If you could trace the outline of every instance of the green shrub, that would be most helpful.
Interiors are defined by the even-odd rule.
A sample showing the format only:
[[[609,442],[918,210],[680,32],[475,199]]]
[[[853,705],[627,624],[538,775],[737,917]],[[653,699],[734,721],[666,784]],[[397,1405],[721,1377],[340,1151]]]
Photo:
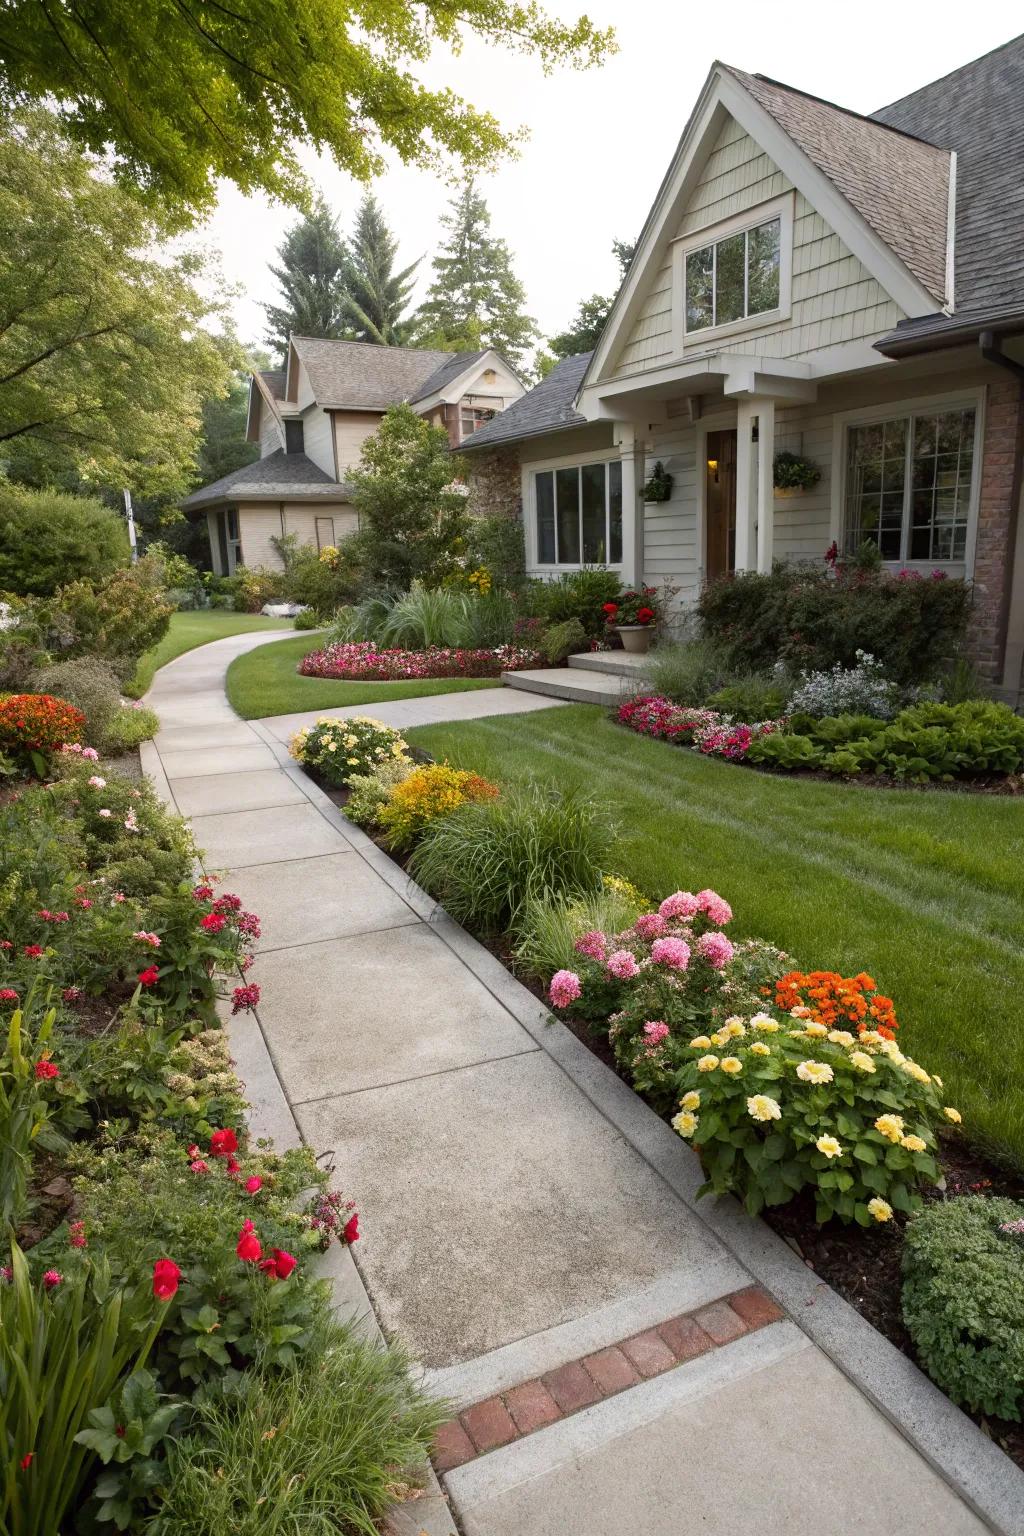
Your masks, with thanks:
[[[316,771],[330,785],[346,785],[355,778],[366,775],[379,765],[392,760],[408,760],[408,745],[398,731],[370,717],[354,716],[347,718],[324,717],[312,726],[296,732],[289,744],[290,754],[295,760]]]
[[[266,603],[278,603],[287,601],[287,579],[284,571],[273,571],[262,568],[250,568],[240,565],[228,580],[232,591],[235,611],[258,614]]]
[[[113,720],[122,711],[118,676],[108,662],[93,656],[83,656],[42,669],[35,681],[39,690],[63,698],[82,711],[86,718],[85,742],[102,750]]]
[[[527,900],[552,895],[581,896],[599,891],[602,869],[608,862],[615,833],[602,810],[590,799],[575,791],[561,793],[534,785],[511,787],[498,800],[468,805],[429,827],[411,857],[412,874],[440,901],[455,920],[469,928],[494,933],[513,927]]]
[[[588,639],[601,638],[606,632],[606,617],[603,604],[619,600],[623,586],[615,573],[599,568],[586,568],[576,571],[568,572],[551,581],[533,581],[525,600],[529,611],[553,626],[575,618],[580,622]]]
[[[515,600],[506,590],[495,587],[484,593],[465,593],[465,647],[477,649],[491,649],[514,643],[517,609]]]
[[[953,1401],[971,1410],[1020,1422],[1024,1410],[1024,1205],[1005,1198],[961,1197],[932,1205],[912,1219],[905,1231],[902,1307],[904,1319],[924,1369]],[[1015,1224],[1017,1232],[1002,1232],[1000,1227]]]
[[[160,728],[160,721],[155,711],[146,707],[121,707],[111,721],[103,741],[104,755],[116,756],[134,749],[141,743],[152,739]]]
[[[0,481],[0,590],[25,595],[48,596],[70,581],[103,579],[127,563],[129,550],[125,526],[120,516],[96,498],[71,495],[52,490],[30,491]]]
[[[367,774],[355,776],[349,780],[349,796],[345,806],[345,815],[359,826],[368,827],[379,824],[381,812],[389,801],[393,789],[413,772],[416,765],[408,758],[393,758],[383,762]]]
[[[785,685],[773,679],[770,674],[750,673],[736,678],[709,696],[707,700],[708,707],[728,714],[740,722],[752,723],[777,718],[784,713],[788,692]]]
[[[497,786],[478,774],[453,767],[447,763],[430,763],[417,768],[396,786],[380,812],[379,821],[390,849],[408,851],[434,821],[452,814],[463,805],[497,798],[499,791]]]
[[[296,631],[310,631],[319,628],[324,621],[320,618],[314,608],[307,607],[296,615],[293,622]]]
[[[145,652],[155,647],[167,632],[172,609],[164,600],[156,568],[141,560],[135,567],[117,572],[100,582],[77,581],[60,588],[54,600],[55,618],[67,625],[73,637],[72,654],[97,656],[108,662],[123,682],[132,676],[137,659]]]
[[[281,550],[285,558],[285,578],[283,584],[288,601],[307,605],[313,618],[322,623],[329,623],[339,608],[350,602],[359,593],[362,583],[362,574],[344,544],[337,548],[317,549],[309,544]],[[313,621],[299,627],[315,627]]]
[[[402,1354],[367,1342],[322,1322],[301,1362],[272,1380],[244,1380],[237,1396],[207,1401],[198,1407],[188,1435],[171,1444],[166,1499],[150,1531],[157,1536],[288,1536],[296,1533],[358,1532],[375,1536],[399,1492],[425,1460],[437,1426],[447,1415],[444,1405],[413,1386]]]
[[[888,677],[901,686],[930,680],[951,663],[962,647],[969,608],[969,590],[962,580],[901,579],[880,569],[841,568],[835,578],[816,567],[780,564],[770,574],[736,573],[711,584],[700,597],[699,611],[705,636],[721,645],[731,666],[756,671],[766,656],[781,659],[795,670],[828,670],[838,664],[852,669],[859,649],[880,660]]]
[[[463,646],[467,639],[466,608],[470,600],[466,594],[451,588],[430,589],[415,581],[410,589],[395,600],[373,636],[381,646],[424,649],[430,646]]]
[[[465,538],[468,564],[472,567],[484,567],[490,574],[494,587],[515,593],[521,591],[525,583],[525,546],[523,522],[518,516],[488,515],[469,517]]]
[[[630,926],[645,908],[644,904],[604,884],[595,894],[576,897],[550,894],[527,900],[518,918],[515,957],[521,970],[538,980],[547,982],[556,971],[565,968],[573,969],[580,959],[574,947],[577,938],[589,931],[619,932]]]
[[[572,618],[552,625],[544,632],[541,642],[542,651],[549,666],[560,666],[569,655],[587,649],[587,635],[583,625],[578,618]]]

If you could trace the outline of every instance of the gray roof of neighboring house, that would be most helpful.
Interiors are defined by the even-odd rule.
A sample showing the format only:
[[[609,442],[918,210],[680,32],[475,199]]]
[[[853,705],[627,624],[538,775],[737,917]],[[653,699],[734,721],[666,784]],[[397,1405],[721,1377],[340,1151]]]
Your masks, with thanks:
[[[883,351],[887,342],[954,329],[970,318],[997,320],[1012,310],[1024,309],[1024,42],[1023,35],[872,114],[875,119],[957,152],[954,283],[954,315],[906,322],[877,344]]]
[[[303,453],[288,454],[279,449],[248,464],[195,491],[181,502],[182,510],[190,511],[216,504],[235,501],[330,499],[343,502],[350,494],[348,486],[333,479]]]
[[[957,146],[939,139],[928,143],[920,126],[911,121],[872,120],[768,78],[724,66],[823,173],[933,297],[941,304],[945,299],[950,149]]]
[[[485,356],[488,348],[475,352],[459,352],[451,354],[420,384],[414,395],[410,396],[410,401],[414,403],[442,390],[451,382]]]
[[[293,336],[291,342],[307,372],[316,402],[322,408],[352,407],[383,411],[401,401],[417,398],[426,382],[455,356],[465,358],[467,354],[453,354],[447,351],[384,346],[368,343]]]
[[[478,429],[456,452],[494,447],[524,438],[586,424],[586,419],[572,407],[593,353],[587,352],[560,361],[540,383],[484,426]]]
[[[260,370],[259,375],[271,396],[276,400],[285,400],[286,370],[280,369]]]

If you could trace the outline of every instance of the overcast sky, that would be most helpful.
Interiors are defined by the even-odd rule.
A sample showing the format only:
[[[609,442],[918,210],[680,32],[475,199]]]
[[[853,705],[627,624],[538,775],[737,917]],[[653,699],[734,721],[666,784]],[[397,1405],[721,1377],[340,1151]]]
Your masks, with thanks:
[[[508,127],[526,125],[530,136],[520,155],[481,183],[496,234],[506,238],[528,295],[529,308],[545,333],[563,328],[582,297],[614,288],[616,268],[610,249],[613,237],[633,240],[642,224],[709,68],[716,57],[750,72],[760,72],[860,112],[871,112],[1011,39],[1020,27],[1019,5],[978,0],[966,9],[866,0],[838,9],[807,1],[773,6],[746,0],[704,7],[668,0],[553,0],[547,10],[568,19],[585,10],[597,24],[615,26],[620,51],[602,67],[581,73],[563,70],[546,77],[535,62],[471,41],[457,59],[440,50],[422,74],[429,84],[448,84],[478,107],[489,109]],[[295,212],[260,197],[245,198],[228,185],[204,235],[221,255],[225,275],[242,289],[236,308],[239,331],[245,341],[262,342],[262,302],[274,299],[276,284],[266,268]],[[430,253],[439,241],[438,219],[451,192],[439,176],[397,165],[373,186],[399,242],[403,264]],[[310,155],[306,165],[345,229],[363,189],[329,163]],[[429,261],[424,261],[419,294],[429,280]]]

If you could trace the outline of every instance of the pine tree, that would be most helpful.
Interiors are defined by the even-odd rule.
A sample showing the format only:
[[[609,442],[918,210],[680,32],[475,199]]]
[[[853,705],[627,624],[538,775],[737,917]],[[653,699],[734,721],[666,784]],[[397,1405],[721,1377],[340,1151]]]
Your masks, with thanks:
[[[345,275],[348,253],[338,231],[336,221],[322,198],[318,198],[311,214],[302,216],[288,231],[278,251],[280,265],[269,267],[282,290],[282,303],[264,306],[268,319],[266,340],[282,358],[286,356],[289,334],[295,334],[335,339],[353,335],[347,312],[347,291]]]
[[[524,310],[526,300],[525,289],[513,271],[511,254],[505,241],[490,234],[490,211],[471,180],[441,220],[448,233],[433,261],[434,279],[418,317],[421,344],[461,351],[493,346],[516,365],[538,334],[536,323]]]
[[[413,285],[411,279],[419,262],[415,262],[398,272],[393,271],[399,243],[389,228],[373,195],[367,191],[360,205],[346,263],[345,274],[347,287],[346,314],[355,339],[385,345],[402,345],[409,334],[408,304]]]
[[[618,287],[613,295],[605,296],[595,294],[589,299],[581,301],[576,315],[566,330],[550,338],[547,345],[556,360],[594,350],[597,345],[618,292]],[[612,244],[612,251],[619,265],[619,289],[627,276],[635,251],[635,245],[615,239]],[[546,373],[553,364],[541,369]]]

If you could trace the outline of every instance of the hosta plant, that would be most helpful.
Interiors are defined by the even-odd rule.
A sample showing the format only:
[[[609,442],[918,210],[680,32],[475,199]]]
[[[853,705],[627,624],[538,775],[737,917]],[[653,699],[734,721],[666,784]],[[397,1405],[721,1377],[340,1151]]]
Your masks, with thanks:
[[[330,785],[346,785],[355,777],[369,774],[377,766],[389,760],[406,760],[409,756],[408,746],[399,732],[370,717],[357,716],[346,719],[323,717],[313,726],[299,731],[292,737],[289,747],[292,758],[314,770]]]
[[[942,1104],[940,1080],[901,1052],[894,1041],[871,1029],[859,1035],[817,1022],[800,1009],[801,1017],[765,1013],[729,1018],[716,1032],[691,1039],[688,1062],[675,1077],[678,1111],[671,1124],[697,1148],[707,1179],[699,1193],[736,1194],[751,1214],[789,1201],[805,1188],[814,1192],[816,1217],[820,1224],[834,1218],[867,1226],[919,1208],[921,1187],[939,1181],[935,1131],[945,1121],[959,1122],[958,1111]]]

